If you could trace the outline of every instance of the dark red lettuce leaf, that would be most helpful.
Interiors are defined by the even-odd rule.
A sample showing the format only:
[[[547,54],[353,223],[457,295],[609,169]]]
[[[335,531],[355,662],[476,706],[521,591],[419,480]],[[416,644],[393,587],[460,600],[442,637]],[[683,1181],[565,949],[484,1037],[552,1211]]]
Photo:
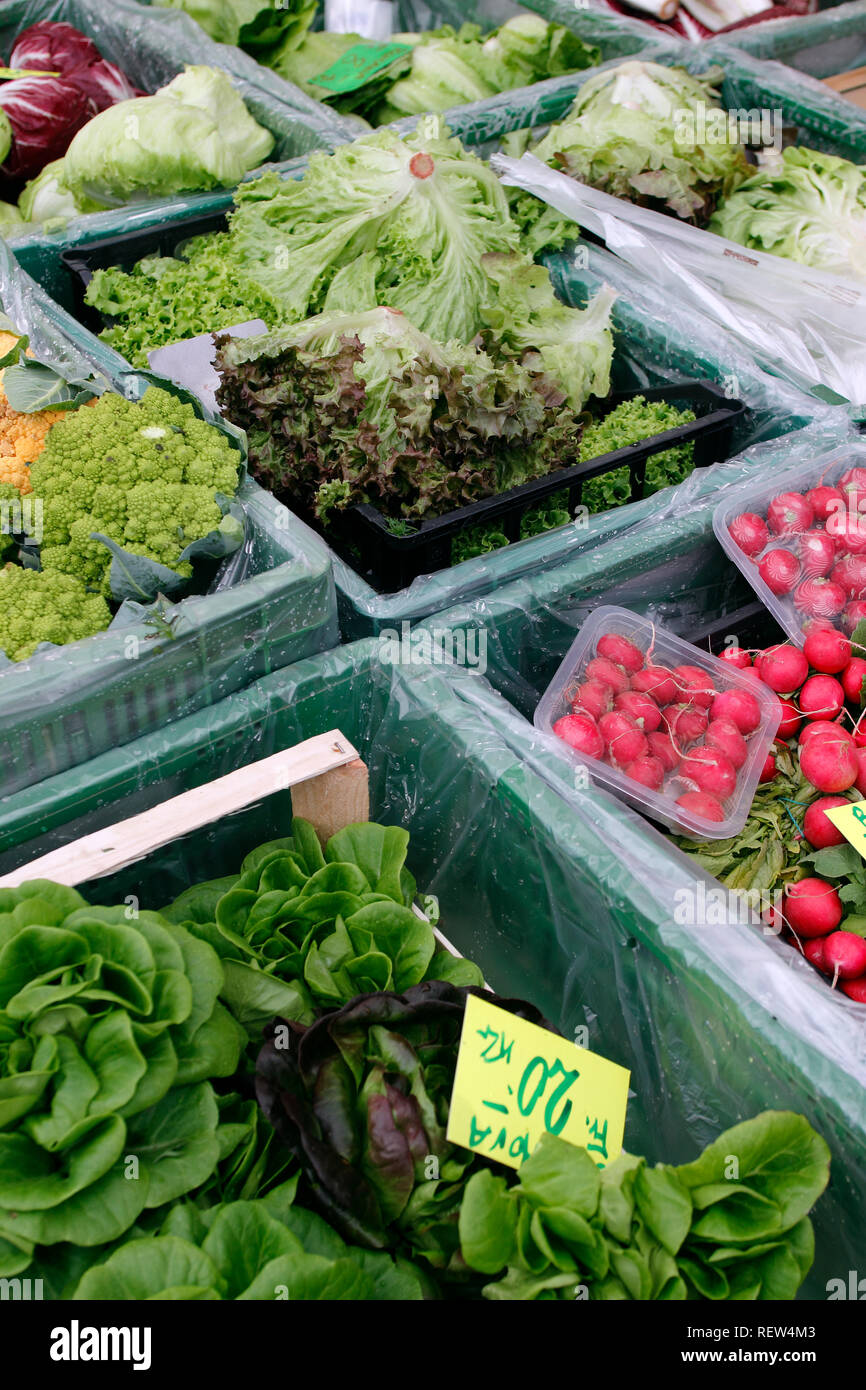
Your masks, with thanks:
[[[30,27],[18,38],[10,56],[10,67],[60,72],[60,77],[16,79],[0,85],[0,102],[12,126],[13,146],[1,172],[10,179],[31,179],[48,164],[64,156],[74,136],[91,118],[113,104],[142,94],[115,65],[103,59],[94,43],[70,24],[44,21]]]
[[[87,94],[72,79],[59,78],[23,78],[0,84],[0,102],[12,126],[13,144],[2,172],[10,178],[31,178],[38,174],[45,165],[63,156],[76,133],[89,121],[93,113]]]
[[[68,80],[76,85],[88,98],[92,116],[121,101],[146,94],[133,85],[121,70],[105,59],[99,62],[80,68],[66,75]]]
[[[451,1147],[444,1134],[467,995],[483,992],[436,981],[413,986],[402,994],[379,992],[360,996],[306,1027],[277,1020],[267,1028],[256,1066],[256,1092],[260,1106],[279,1137],[300,1164],[310,1200],[347,1240],[373,1249],[417,1250],[442,1269],[459,1247],[456,1223],[464,1179],[487,1161]],[[411,1200],[423,1179],[424,1159],[431,1154],[465,1161],[464,1177],[445,1186],[434,1223],[440,1244],[451,1236],[447,1249],[430,1251],[430,1213],[423,1207],[418,1231],[413,1233]],[[531,1004],[484,994],[494,1004],[544,1027],[552,1027]],[[426,1120],[408,1084],[420,1065],[422,1083],[436,1120]],[[383,1029],[401,1045],[388,1047],[388,1061],[383,1061],[378,1040]]]
[[[40,21],[31,26],[20,34],[11,51],[9,62],[10,68],[40,70],[64,74],[77,68],[100,61],[102,56],[94,42],[72,25],[64,22]]]

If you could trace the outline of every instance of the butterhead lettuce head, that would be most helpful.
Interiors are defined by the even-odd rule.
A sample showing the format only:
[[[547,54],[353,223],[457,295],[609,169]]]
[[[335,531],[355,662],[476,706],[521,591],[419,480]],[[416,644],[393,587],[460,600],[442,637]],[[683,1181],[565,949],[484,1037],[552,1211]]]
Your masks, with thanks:
[[[710,230],[737,243],[851,278],[866,280],[866,169],[841,158],[805,148],[792,146],[770,161],[720,206],[710,223]]]
[[[99,114],[77,133],[64,159],[64,183],[75,198],[91,197],[107,204],[121,204],[131,200],[236,185],[247,171],[261,164],[273,149],[274,137],[254,120],[224,72],[204,66],[191,66],[154,95],[118,103]]]

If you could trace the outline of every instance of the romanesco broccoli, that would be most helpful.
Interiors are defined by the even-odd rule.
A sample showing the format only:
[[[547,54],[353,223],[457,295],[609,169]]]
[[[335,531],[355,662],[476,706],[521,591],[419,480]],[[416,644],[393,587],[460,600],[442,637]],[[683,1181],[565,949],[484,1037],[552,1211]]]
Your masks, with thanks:
[[[111,613],[104,599],[97,594],[88,593],[82,580],[51,571],[40,571],[9,564],[0,569],[0,648],[12,662],[28,658],[42,642],[67,644],[106,629],[111,621]]]
[[[220,524],[221,511],[214,494],[234,495],[238,484],[238,455],[225,434],[196,416],[193,407],[166,391],[151,386],[138,404],[113,393],[105,393],[92,408],[71,412],[52,428],[43,451],[30,470],[32,487],[43,508],[43,533],[40,557],[43,569],[65,573],[110,596],[110,551],[91,536],[101,532],[121,546],[188,576],[190,568],[178,562],[185,545],[208,534]]]

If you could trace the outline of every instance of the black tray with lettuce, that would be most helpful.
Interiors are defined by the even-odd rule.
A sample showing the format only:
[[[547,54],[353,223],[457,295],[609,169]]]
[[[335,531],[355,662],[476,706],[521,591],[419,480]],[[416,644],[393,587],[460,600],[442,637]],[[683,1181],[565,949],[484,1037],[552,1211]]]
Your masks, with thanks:
[[[382,590],[401,588],[414,578],[569,522],[576,502],[597,513],[669,485],[724,454],[729,429],[743,406],[693,384],[619,402],[609,399],[614,342],[610,319],[616,292],[603,285],[582,309],[557,299],[546,267],[533,263],[496,174],[441,126],[402,136],[387,128],[311,160],[299,178],[281,179],[274,171],[238,187],[227,220],[186,218],[64,254],[90,308],[102,315],[102,337],[138,367],[155,348],[260,318],[271,331],[258,337],[223,342],[217,359],[224,415],[248,433],[250,473],[291,509],[314,521],[352,565]]]

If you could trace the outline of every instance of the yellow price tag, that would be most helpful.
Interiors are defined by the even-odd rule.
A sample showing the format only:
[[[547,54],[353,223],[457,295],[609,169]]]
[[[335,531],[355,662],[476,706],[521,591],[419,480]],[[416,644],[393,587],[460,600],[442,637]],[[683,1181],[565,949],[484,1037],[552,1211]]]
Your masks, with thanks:
[[[866,860],[866,801],[862,802],[852,803],[825,811],[825,814],[860,854]]]
[[[467,997],[446,1137],[455,1144],[516,1169],[529,1157],[544,1132],[549,1132],[578,1147],[585,1148],[601,1169],[618,1157],[622,1148],[630,1071],[475,995]]]

